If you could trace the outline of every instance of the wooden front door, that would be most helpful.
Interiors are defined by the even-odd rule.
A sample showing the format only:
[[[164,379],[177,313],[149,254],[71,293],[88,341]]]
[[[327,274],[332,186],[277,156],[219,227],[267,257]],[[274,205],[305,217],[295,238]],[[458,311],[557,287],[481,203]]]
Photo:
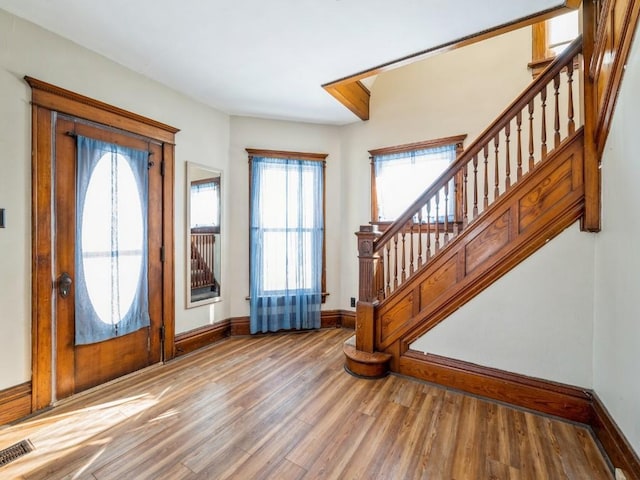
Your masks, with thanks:
[[[55,123],[54,188],[53,220],[54,225],[55,331],[55,397],[60,399],[161,361],[162,296],[162,180],[160,168],[163,153],[161,145],[140,137],[58,116]],[[140,196],[126,197],[127,189],[116,182],[126,182],[127,164],[118,170],[113,167],[99,168],[99,158],[83,188],[78,172],[78,140],[80,136],[149,154],[144,160],[149,190],[138,189],[137,177],[129,171],[129,191],[140,192]],[[121,246],[118,239],[108,238],[115,222],[123,232],[143,230],[143,221],[147,228],[139,243],[148,246],[147,250]],[[144,306],[145,325],[129,332],[118,326],[147,297],[148,309]],[[85,322],[93,322],[107,334],[97,340],[79,339],[78,332],[87,328]],[[93,187],[101,183],[100,175],[110,177],[105,187]],[[135,213],[132,218],[119,220],[115,217],[126,217],[129,212]],[[136,293],[127,292],[127,288],[137,288]],[[91,243],[107,247],[89,247]],[[94,214],[88,209],[97,206]]]

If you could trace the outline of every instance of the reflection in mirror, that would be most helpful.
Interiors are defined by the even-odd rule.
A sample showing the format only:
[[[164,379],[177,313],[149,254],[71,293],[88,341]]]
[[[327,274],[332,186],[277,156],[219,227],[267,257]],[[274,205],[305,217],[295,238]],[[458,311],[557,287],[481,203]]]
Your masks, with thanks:
[[[220,223],[221,215],[221,172],[189,162],[188,161],[186,174],[187,232],[186,244],[187,248],[187,296],[187,308],[218,301],[220,297],[221,233]]]

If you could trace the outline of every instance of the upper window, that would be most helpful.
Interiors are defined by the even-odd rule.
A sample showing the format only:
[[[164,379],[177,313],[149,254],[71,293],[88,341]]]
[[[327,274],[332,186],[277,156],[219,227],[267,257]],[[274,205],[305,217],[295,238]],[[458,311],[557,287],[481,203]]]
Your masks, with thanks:
[[[371,196],[372,204],[372,223],[385,224],[395,220],[440,176],[457,157],[462,150],[462,143],[466,135],[423,142],[371,150],[372,188]],[[460,200],[455,198],[457,192],[455,188],[450,188],[451,197],[446,200],[448,220],[453,221],[456,214],[457,205],[461,205]],[[430,216],[438,221],[444,221],[445,209],[445,199],[441,199],[440,206],[441,211],[437,212],[434,204],[430,210]]]
[[[190,191],[190,228],[194,231],[200,231],[209,230],[215,233],[219,233],[220,229],[220,177],[215,177],[191,182]]]
[[[579,11],[575,10],[552,18],[532,26],[532,61],[529,65],[535,77],[579,35]]]

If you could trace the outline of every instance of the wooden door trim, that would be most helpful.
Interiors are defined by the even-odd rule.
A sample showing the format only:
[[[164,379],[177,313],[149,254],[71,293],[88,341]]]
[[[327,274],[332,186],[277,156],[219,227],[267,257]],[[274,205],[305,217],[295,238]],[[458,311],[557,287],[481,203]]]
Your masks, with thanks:
[[[53,399],[53,347],[54,272],[53,203],[53,139],[56,113],[61,113],[146,137],[162,144],[164,168],[162,200],[164,206],[163,211],[164,261],[163,266],[162,305],[163,310],[161,323],[164,327],[165,337],[163,352],[165,361],[173,358],[175,325],[174,294],[174,156],[175,135],[179,130],[170,126],[29,77],[24,77],[32,90],[32,411],[40,410],[50,405]]]

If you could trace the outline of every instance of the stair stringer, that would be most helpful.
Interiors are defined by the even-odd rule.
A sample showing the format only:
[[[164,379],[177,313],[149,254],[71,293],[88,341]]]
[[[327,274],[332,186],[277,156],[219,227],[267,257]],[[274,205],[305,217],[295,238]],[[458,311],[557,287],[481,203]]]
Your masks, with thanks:
[[[374,313],[376,350],[392,354],[391,370],[398,371],[398,359],[408,350],[408,346],[490,285],[580,218],[584,211],[583,150],[583,130],[581,129],[557,147],[538,165],[497,201],[464,231],[443,249],[421,271],[384,301],[376,305]]]

